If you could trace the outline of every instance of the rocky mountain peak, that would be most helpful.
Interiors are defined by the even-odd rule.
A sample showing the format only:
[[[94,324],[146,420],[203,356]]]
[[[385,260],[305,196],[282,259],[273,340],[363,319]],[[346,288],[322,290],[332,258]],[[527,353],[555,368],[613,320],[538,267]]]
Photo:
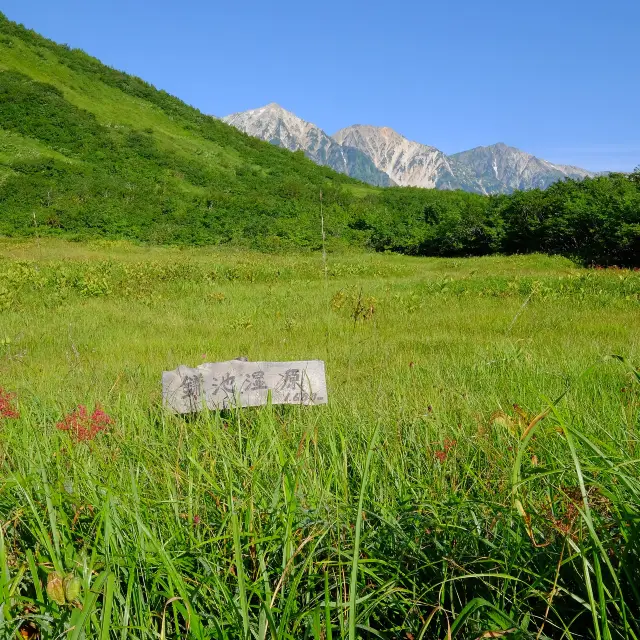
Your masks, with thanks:
[[[378,127],[367,125],[355,125],[339,131],[332,137],[341,144],[352,146],[366,154],[376,166],[386,172],[398,185],[431,188],[438,186],[438,180],[455,181],[447,157],[440,151],[432,147],[409,140],[389,127]]]
[[[544,188],[567,177],[581,179],[594,174],[583,169],[554,164],[501,142],[450,155],[445,154],[437,148],[408,139],[390,127],[359,124],[344,128],[330,136],[317,126],[302,119],[274,102],[259,108],[228,116],[222,120],[249,134],[290,150],[302,150],[313,161],[377,186],[395,185],[445,189],[460,189],[487,194],[494,193],[506,193],[519,189]]]
[[[317,126],[302,119],[274,102],[262,107],[239,113],[231,114],[221,120],[251,135],[293,151],[301,150],[314,162],[331,167],[335,170],[377,186],[390,186],[394,183],[385,172],[378,169],[368,157],[357,149],[349,148],[338,143]]]
[[[554,164],[501,142],[493,145],[477,148],[451,155],[452,159],[467,170],[472,178],[482,184],[487,192],[511,192],[515,190],[520,190],[536,188],[546,188],[553,183],[566,178],[582,179],[595,175],[588,171],[574,167]]]

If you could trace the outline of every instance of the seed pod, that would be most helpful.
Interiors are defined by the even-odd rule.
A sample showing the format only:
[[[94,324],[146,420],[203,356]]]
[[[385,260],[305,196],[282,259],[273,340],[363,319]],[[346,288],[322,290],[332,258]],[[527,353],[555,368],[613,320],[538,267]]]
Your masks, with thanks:
[[[64,578],[64,591],[67,602],[72,602],[77,601],[80,595],[81,591],[81,579],[71,572]]]
[[[65,605],[65,593],[62,576],[54,571],[48,575],[47,582],[47,593],[49,597],[59,605]]]

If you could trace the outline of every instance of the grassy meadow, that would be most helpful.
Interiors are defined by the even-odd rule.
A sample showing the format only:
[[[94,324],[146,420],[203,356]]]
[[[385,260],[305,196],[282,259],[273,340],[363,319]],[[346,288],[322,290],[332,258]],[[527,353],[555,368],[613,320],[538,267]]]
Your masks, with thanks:
[[[329,254],[325,271],[319,253],[273,255],[228,249],[147,248],[122,242],[71,243],[52,240],[0,240],[0,387],[19,416],[0,418],[0,638],[316,638],[640,638],[640,483],[639,479],[640,339],[640,273],[621,269],[586,270],[563,258],[540,255],[451,259],[361,253]],[[330,403],[325,407],[271,407],[179,418],[164,413],[160,405],[162,370],[241,356],[254,360],[325,359]],[[104,431],[83,442],[56,426],[80,405],[101,409],[113,420]],[[76,593],[61,592],[55,580],[67,576]]]

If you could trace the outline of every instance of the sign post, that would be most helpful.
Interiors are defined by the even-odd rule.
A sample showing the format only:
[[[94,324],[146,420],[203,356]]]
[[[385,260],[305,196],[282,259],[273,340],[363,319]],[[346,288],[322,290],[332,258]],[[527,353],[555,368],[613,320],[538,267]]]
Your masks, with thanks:
[[[269,400],[272,404],[317,405],[327,403],[327,394],[324,362],[319,360],[284,362],[253,362],[238,359],[217,363],[208,363],[192,368],[182,365],[172,371],[165,371],[162,376],[163,394],[163,406],[178,414],[194,413],[205,409],[215,410],[266,405]]]

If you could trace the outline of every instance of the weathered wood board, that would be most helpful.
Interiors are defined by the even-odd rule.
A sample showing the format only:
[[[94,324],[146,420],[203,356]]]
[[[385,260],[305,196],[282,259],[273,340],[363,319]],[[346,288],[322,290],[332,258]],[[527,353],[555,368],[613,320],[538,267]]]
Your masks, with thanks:
[[[162,380],[163,390],[163,403],[166,408],[180,414],[193,413],[207,408],[215,410],[266,405],[270,394],[272,404],[318,405],[327,403],[327,394],[324,362],[319,360],[284,362],[250,362],[238,359],[217,363],[207,363],[194,368],[181,365],[176,370],[163,372]]]

